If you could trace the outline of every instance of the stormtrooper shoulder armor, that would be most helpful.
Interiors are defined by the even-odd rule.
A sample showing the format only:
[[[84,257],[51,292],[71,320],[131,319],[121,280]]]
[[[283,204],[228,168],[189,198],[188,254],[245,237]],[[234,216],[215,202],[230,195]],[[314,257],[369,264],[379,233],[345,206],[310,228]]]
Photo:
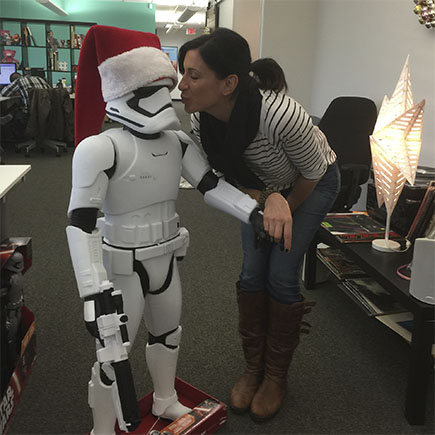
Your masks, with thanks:
[[[109,136],[104,134],[91,136],[81,141],[74,152],[73,163],[73,171],[72,184],[74,188],[81,188],[90,186],[93,184],[100,173],[111,168],[114,164],[115,160],[115,155],[114,146]]]
[[[179,138],[180,142],[184,142],[187,144],[193,143],[192,139],[183,131],[181,130],[177,130],[179,131],[174,131],[174,132],[177,136]]]
[[[183,154],[182,163],[182,175],[190,184],[196,188],[203,178],[211,169],[206,159],[203,155],[198,147],[188,135],[181,131],[176,131],[175,133],[179,139]]]
[[[110,137],[104,134],[91,136],[81,141],[76,149],[73,157],[72,178],[72,187],[70,201],[68,209],[68,215],[71,216],[71,212],[76,209],[83,208],[91,208],[100,209],[102,208],[109,181],[109,177],[105,171],[113,167],[115,163],[115,154],[114,145]]]

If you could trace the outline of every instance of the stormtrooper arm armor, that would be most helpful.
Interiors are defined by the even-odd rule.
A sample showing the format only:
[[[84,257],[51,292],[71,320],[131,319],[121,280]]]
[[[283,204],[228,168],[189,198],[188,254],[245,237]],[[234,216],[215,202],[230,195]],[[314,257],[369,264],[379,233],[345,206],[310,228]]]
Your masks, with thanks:
[[[107,274],[102,261],[102,244],[100,231],[96,228],[96,219],[98,210],[102,207],[107,189],[109,178],[106,172],[113,166],[115,159],[115,154],[113,146],[109,137],[102,135],[88,137],[81,142],[75,152],[73,160],[73,170],[72,189],[68,213],[72,223],[66,230],[71,257],[80,297],[85,298],[102,292],[112,286],[107,279]]]
[[[182,175],[185,179],[202,193],[207,204],[227,213],[246,223],[250,223],[253,213],[259,213],[257,202],[248,195],[242,192],[221,178],[217,177],[212,171],[208,163],[198,148],[189,136],[181,132],[176,132],[183,147]]]

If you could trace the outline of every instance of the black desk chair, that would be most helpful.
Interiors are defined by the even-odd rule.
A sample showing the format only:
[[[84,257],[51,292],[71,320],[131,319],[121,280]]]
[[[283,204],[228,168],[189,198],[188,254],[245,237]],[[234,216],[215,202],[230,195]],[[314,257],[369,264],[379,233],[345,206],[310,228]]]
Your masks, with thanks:
[[[337,155],[337,160],[341,173],[341,189],[335,203],[330,212],[347,212],[358,200],[361,193],[361,186],[368,181],[371,165],[371,154],[369,137],[372,133],[377,119],[377,109],[375,104],[372,100],[362,97],[345,96],[335,98],[329,105],[320,121],[318,126],[325,134],[331,147]]]
[[[7,114],[3,116],[0,116],[0,126],[6,125],[8,123],[13,119],[13,116],[11,114]],[[1,140],[0,142],[0,156],[3,151],[4,151],[2,146],[1,145]]]
[[[73,143],[74,139],[74,121],[73,108],[68,91],[62,88],[39,89],[35,88],[30,90],[30,99],[29,116],[25,132],[25,135],[28,139],[16,145],[14,149],[18,152],[24,149],[26,157],[30,156],[30,151],[38,146],[41,150],[50,149],[56,151],[56,156],[60,156],[60,151],[67,152],[67,143]]]

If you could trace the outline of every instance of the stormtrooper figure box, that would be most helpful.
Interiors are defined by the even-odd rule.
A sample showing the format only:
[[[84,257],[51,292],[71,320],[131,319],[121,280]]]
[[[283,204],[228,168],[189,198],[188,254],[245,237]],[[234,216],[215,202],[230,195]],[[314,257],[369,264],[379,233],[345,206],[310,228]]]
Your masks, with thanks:
[[[149,393],[139,400],[139,407],[142,419],[141,423],[134,432],[135,434],[162,435],[175,435],[213,434],[227,421],[227,405],[177,377],[175,379],[175,388],[180,401],[192,409],[188,413],[184,414],[173,421],[158,418],[153,415],[151,411],[153,399],[153,394]],[[116,434],[125,434],[118,427]]]
[[[1,323],[1,378],[0,433],[6,433],[15,410],[26,386],[36,358],[36,346],[35,319],[34,315],[24,304],[24,298],[23,294],[24,280],[23,274],[29,269],[32,263],[32,239],[28,237],[10,237],[4,243],[0,244],[0,257],[1,283],[0,287],[1,301],[1,313],[0,317]]]
[[[84,302],[84,316],[87,329],[95,337],[97,360],[93,367],[89,387],[89,402],[93,416],[93,434],[113,434],[116,420],[121,430],[133,433],[141,421],[128,355],[143,317],[148,333],[145,356],[154,387],[151,412],[154,416],[174,420],[191,410],[179,400],[175,386],[176,367],[181,337],[181,284],[176,260],[185,257],[190,235],[180,224],[176,203],[181,175],[202,193],[206,203],[226,212],[244,222],[258,222],[261,230],[262,216],[255,201],[215,175],[198,148],[187,135],[180,131],[180,124],[171,103],[170,92],[177,84],[177,75],[166,54],[161,51],[159,38],[154,34],[96,25],[88,31],[82,46],[78,68],[75,115],[76,150],[73,157],[72,186],[68,212],[70,223],[66,230],[73,267],[80,296]],[[99,133],[105,113],[111,119],[122,124],[123,128],[113,128]],[[99,210],[104,216],[97,219]]]

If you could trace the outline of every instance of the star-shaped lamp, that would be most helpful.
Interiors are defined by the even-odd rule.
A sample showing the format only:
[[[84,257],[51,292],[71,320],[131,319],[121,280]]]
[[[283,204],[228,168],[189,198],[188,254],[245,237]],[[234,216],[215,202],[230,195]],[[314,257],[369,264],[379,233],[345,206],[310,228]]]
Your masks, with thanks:
[[[387,212],[385,238],[372,241],[373,248],[385,252],[393,252],[398,250],[400,245],[396,242],[389,239],[391,215],[406,181],[414,185],[421,145],[421,137],[425,100],[414,105],[411,85],[409,67],[409,56],[408,56],[391,99],[385,96],[380,109],[373,133],[370,137],[371,150],[378,205],[380,208],[384,203]]]

